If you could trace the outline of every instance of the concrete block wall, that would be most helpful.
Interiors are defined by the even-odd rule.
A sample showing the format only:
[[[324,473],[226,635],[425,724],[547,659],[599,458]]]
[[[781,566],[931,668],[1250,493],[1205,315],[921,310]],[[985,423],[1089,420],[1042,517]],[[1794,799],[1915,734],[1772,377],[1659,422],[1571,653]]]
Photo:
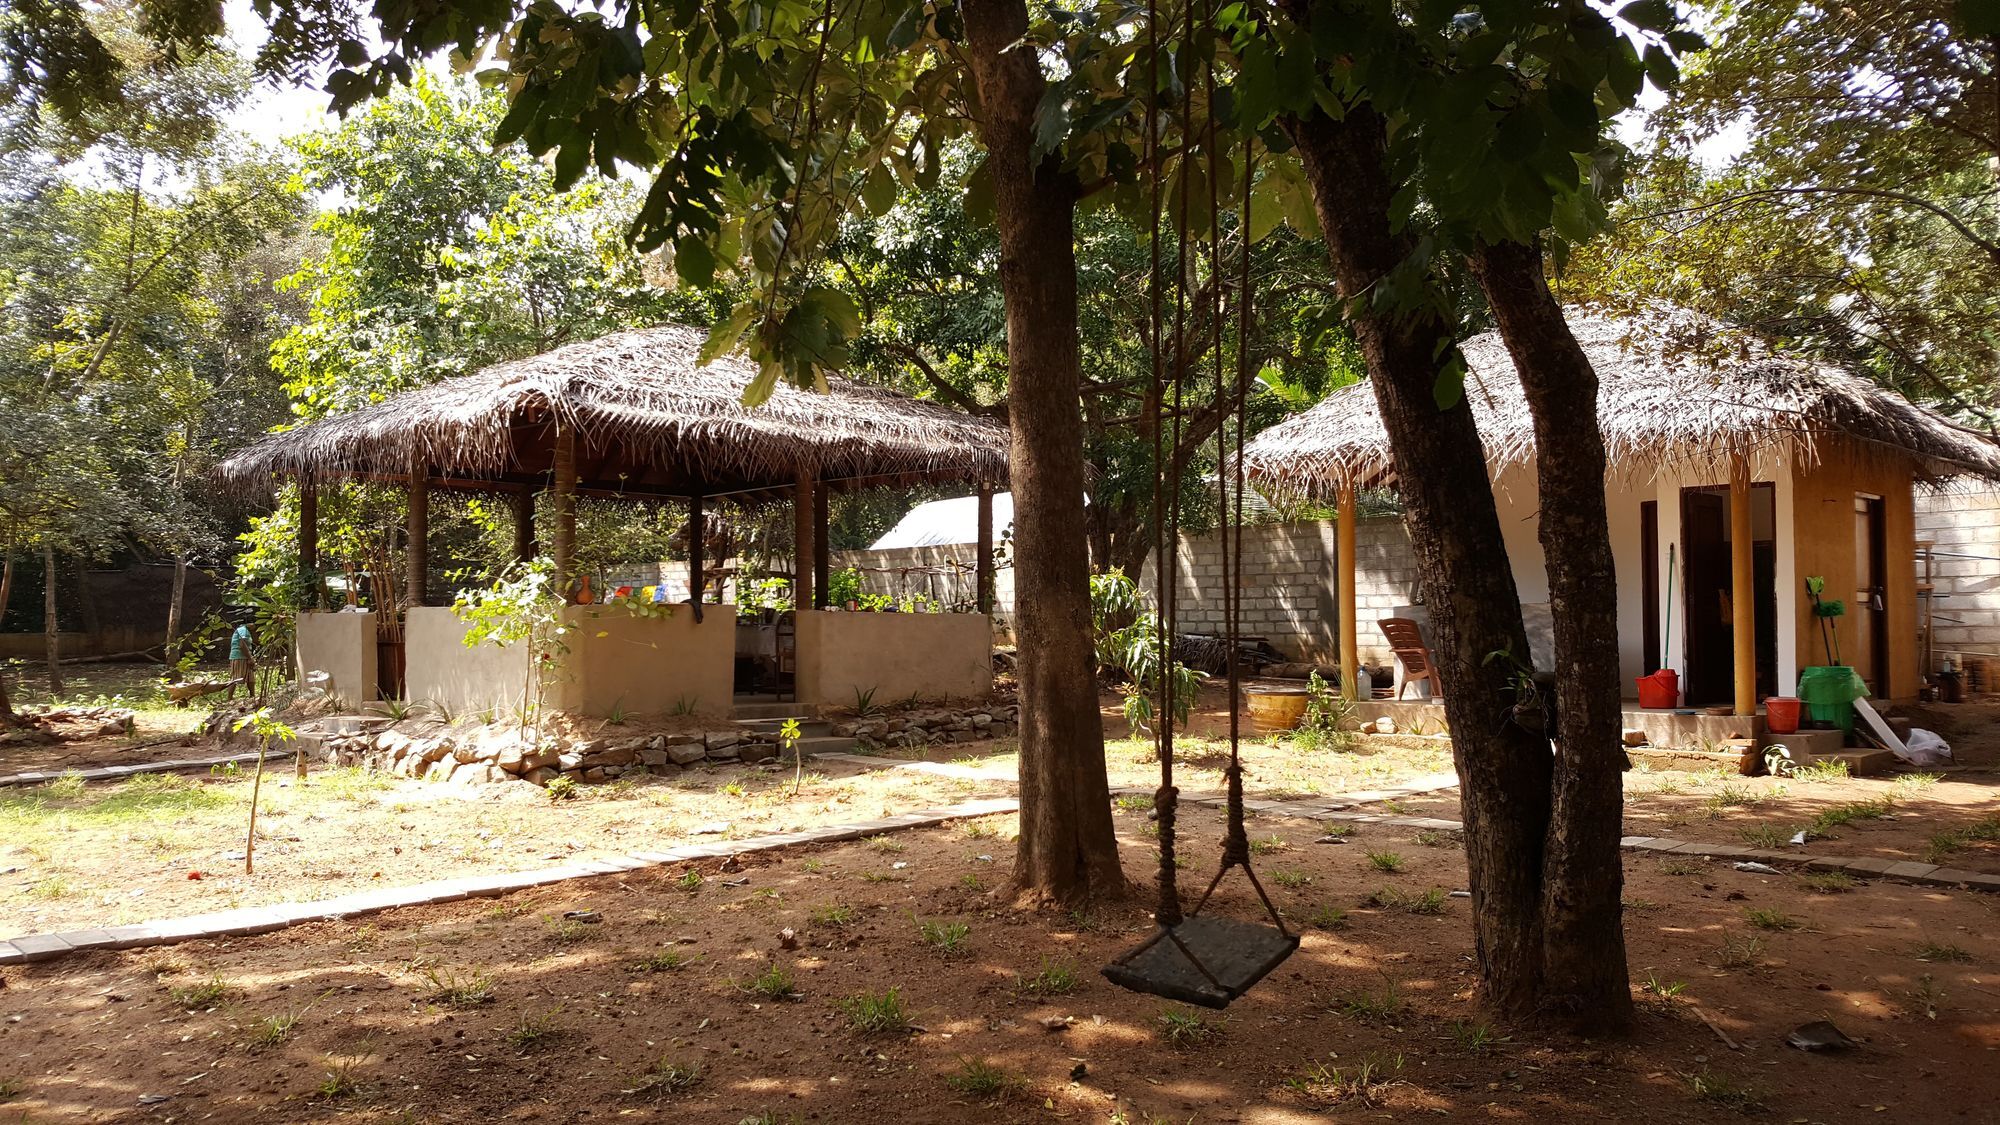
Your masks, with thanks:
[[[1963,652],[1975,655],[2000,655],[2000,488],[1959,486],[1942,493],[1917,492],[1915,506],[1917,540],[1931,541],[1939,556],[1931,564],[1936,596],[1933,605],[1933,652],[1940,661],[1946,653]],[[1924,570],[1920,562],[1917,569],[1920,580]],[[1974,556],[1954,559],[1951,555]]]
[[[1334,662],[1338,656],[1336,574],[1338,520],[1253,525],[1244,529],[1238,584],[1242,591],[1240,631],[1262,637],[1294,659]],[[1356,525],[1358,645],[1362,660],[1369,665],[1388,665],[1392,655],[1374,621],[1416,601],[1416,567],[1409,542],[1399,517],[1360,519]],[[1180,629],[1185,632],[1220,634],[1223,630],[1222,580],[1223,560],[1219,534],[1182,535],[1177,600]],[[1156,560],[1149,559],[1140,582],[1149,592],[1155,586]]]

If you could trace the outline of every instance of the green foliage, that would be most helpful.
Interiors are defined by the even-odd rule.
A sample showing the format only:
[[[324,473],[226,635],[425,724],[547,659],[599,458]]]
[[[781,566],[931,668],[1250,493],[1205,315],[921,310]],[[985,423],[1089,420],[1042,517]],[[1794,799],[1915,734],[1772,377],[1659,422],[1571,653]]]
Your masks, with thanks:
[[[942,922],[925,920],[918,923],[920,937],[924,943],[945,957],[954,957],[963,952],[963,946],[971,930],[968,924],[960,922]]]
[[[1219,1018],[1212,1018],[1188,1008],[1170,1007],[1162,1010],[1156,1020],[1162,1039],[1175,1050],[1190,1050],[1213,1041],[1223,1034],[1223,1021]]]
[[[1161,623],[1157,614],[1144,606],[1136,584],[1117,569],[1090,577],[1092,615],[1099,668],[1123,675],[1124,712],[1134,736],[1151,729],[1161,689],[1163,663],[1170,683],[1173,718],[1178,725],[1186,723],[1204,675],[1171,658],[1163,661]]]
[[[793,974],[781,965],[773,962],[761,973],[747,984],[737,986],[744,991],[772,1000],[795,1000],[799,998]]]
[[[1080,984],[1074,967],[1066,963],[1057,962],[1044,958],[1036,975],[1032,977],[1017,977],[1017,990],[1027,995],[1042,997],[1058,995],[1068,995],[1076,991]]]
[[[900,1033],[910,1030],[911,1024],[908,1013],[901,999],[899,989],[892,987],[881,993],[862,993],[843,999],[839,1005],[854,1029],[868,1033]]]
[[[524,729],[531,725],[539,742],[541,713],[550,686],[562,675],[563,659],[570,651],[566,613],[567,599],[555,587],[553,562],[543,557],[510,566],[486,588],[461,590],[453,606],[454,615],[468,626],[462,642],[470,649],[485,643],[504,648],[518,643],[527,649],[521,708]]]
[[[1015,1093],[1027,1084],[1024,1079],[983,1059],[963,1058],[959,1069],[946,1077],[946,1084],[955,1092],[971,1097],[999,1099]]]
[[[1324,681],[1315,668],[1308,676],[1308,701],[1297,728],[1290,734],[1290,741],[1300,749],[1311,751],[1322,749],[1345,749],[1352,746],[1357,736],[1350,726],[1354,712],[1354,703]]]

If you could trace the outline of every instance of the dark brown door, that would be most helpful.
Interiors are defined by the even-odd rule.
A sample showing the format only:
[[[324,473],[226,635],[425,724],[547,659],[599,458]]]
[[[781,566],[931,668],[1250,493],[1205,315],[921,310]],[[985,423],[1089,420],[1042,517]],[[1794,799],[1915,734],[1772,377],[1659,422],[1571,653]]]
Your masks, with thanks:
[[[1640,527],[1641,545],[1643,674],[1650,675],[1659,670],[1662,661],[1660,595],[1662,562],[1660,558],[1658,535],[1658,505],[1656,501],[1643,501],[1640,505]]]
[[[1849,658],[1876,698],[1890,696],[1886,588],[1886,546],[1884,500],[1878,496],[1857,493],[1855,500],[1855,536],[1857,588],[1849,605],[1847,619],[1854,626],[1853,651]]]
[[[1733,565],[1730,537],[1730,501],[1727,487],[1685,488],[1682,493],[1682,545],[1685,588],[1683,693],[1688,706],[1710,706],[1734,701]],[[1776,693],[1776,623],[1774,518],[1775,494],[1769,482],[1757,482],[1752,486],[1753,542],[1753,607],[1756,629],[1757,690],[1759,698]]]

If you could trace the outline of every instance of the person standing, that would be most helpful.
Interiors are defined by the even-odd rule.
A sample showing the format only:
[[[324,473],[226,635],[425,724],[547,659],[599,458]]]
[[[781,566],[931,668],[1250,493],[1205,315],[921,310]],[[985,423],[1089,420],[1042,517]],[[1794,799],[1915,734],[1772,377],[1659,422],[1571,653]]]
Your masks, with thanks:
[[[237,685],[244,687],[246,697],[255,696],[254,638],[247,623],[239,622],[231,635],[229,650],[231,684],[228,698],[235,699]]]

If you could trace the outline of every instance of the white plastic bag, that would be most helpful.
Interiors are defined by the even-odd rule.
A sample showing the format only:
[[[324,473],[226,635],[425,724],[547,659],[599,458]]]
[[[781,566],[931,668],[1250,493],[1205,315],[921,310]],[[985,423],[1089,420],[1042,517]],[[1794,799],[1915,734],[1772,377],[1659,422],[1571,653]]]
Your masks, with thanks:
[[[1905,743],[1907,752],[1900,755],[1904,761],[1919,767],[1935,766],[1952,762],[1952,753],[1950,748],[1937,733],[1922,729],[1912,729]]]

